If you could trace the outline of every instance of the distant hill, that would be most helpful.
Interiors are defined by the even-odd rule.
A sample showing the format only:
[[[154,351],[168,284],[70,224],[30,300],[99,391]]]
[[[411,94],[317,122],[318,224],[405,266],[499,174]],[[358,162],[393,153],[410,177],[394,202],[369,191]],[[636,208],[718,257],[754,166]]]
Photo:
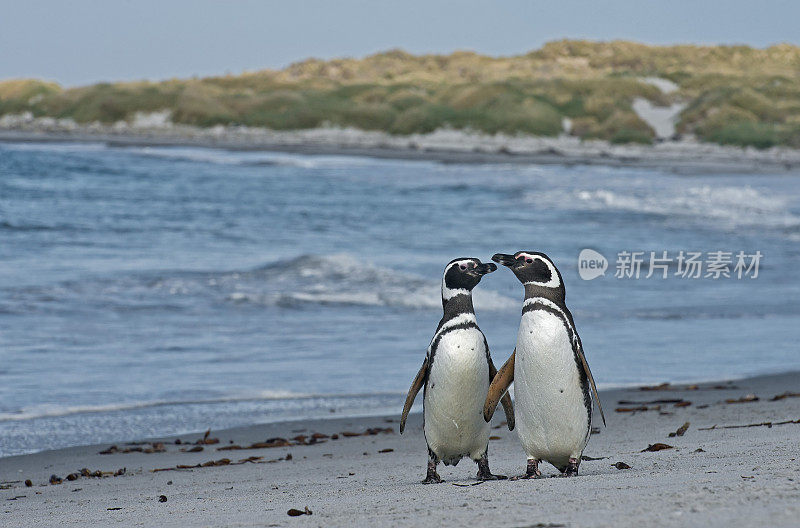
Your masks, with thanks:
[[[280,130],[313,128],[326,125],[349,126],[398,134],[423,133],[443,127],[509,134],[558,135],[566,132],[585,139],[599,138],[617,142],[653,142],[655,131],[633,111],[634,100],[643,99],[657,106],[685,102],[675,130],[714,143],[768,147],[774,145],[800,146],[800,47],[784,44],[758,49],[745,46],[651,46],[623,41],[599,42],[564,40],[546,44],[542,48],[520,56],[493,58],[466,51],[445,55],[412,55],[396,49],[361,59],[305,60],[278,71],[267,70],[230,76],[148,82],[105,83],[69,89],[38,80],[15,80],[0,82],[0,115],[29,112],[38,117],[70,118],[79,123],[131,120],[137,114],[169,110],[172,122],[204,127],[236,124]],[[643,77],[671,80],[678,88],[666,94]]]

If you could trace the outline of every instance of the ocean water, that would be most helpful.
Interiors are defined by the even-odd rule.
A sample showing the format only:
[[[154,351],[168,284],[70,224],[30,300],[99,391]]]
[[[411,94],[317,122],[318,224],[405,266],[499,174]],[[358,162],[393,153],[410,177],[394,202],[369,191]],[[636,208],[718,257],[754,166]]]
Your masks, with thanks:
[[[576,166],[469,165],[343,157],[238,152],[193,148],[114,148],[99,144],[0,144],[0,457],[84,443],[108,442],[298,418],[400,412],[404,395],[422,360],[441,311],[439,287],[442,268],[451,258],[527,250],[543,250],[556,260],[566,281],[567,299],[600,387],[642,383],[715,380],[800,369],[800,279],[800,175],[678,175],[653,170]],[[686,278],[657,274],[647,279],[647,262],[639,279],[613,277],[620,251],[668,251],[672,257],[681,251],[762,253],[758,278]],[[485,277],[475,294],[476,314],[499,366],[513,350],[523,289],[506,269]],[[587,282],[579,278],[577,255],[589,247],[610,259],[606,275]]]

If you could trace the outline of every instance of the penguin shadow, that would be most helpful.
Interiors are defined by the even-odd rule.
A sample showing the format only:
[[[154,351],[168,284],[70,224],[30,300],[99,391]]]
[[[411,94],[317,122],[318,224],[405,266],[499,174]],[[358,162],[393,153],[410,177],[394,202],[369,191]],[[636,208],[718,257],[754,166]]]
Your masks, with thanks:
[[[551,472],[537,476],[527,477],[525,475],[511,476],[508,480],[512,482],[544,480],[571,480],[578,479],[582,480],[586,478],[599,477],[612,474],[612,472],[600,467],[590,467],[588,472],[585,470],[583,464],[581,464],[581,472],[573,475],[557,472],[555,473]],[[594,462],[608,459],[611,457],[594,457],[582,456],[582,462]],[[628,470],[631,467],[626,465]],[[614,467],[613,463],[610,467]],[[552,468],[557,471],[557,468]]]
[[[514,483],[525,481],[532,481],[576,479],[581,479],[595,477],[600,477],[613,474],[611,470],[605,468],[602,464],[598,465],[592,464],[586,469],[585,462],[598,462],[611,459],[609,456],[595,457],[584,455],[581,458],[581,472],[577,474],[570,474],[559,472],[558,468],[553,467],[549,469],[549,472],[534,476],[518,475],[511,476],[512,471],[507,478],[502,480]],[[609,468],[624,469],[631,469],[630,466],[622,462],[618,462],[615,464],[610,464]],[[482,484],[486,481],[478,481],[470,484],[458,483],[452,483],[460,487],[473,486]]]
[[[438,484],[449,484],[456,487],[470,488],[486,484],[499,483],[505,482],[515,484],[526,482],[540,481],[583,480],[587,478],[600,477],[613,474],[612,472],[600,467],[592,467],[587,471],[583,471],[577,475],[569,475],[557,472],[558,470],[554,468],[556,472],[548,472],[541,475],[530,477],[523,475],[517,475],[510,471],[509,474],[497,475],[502,478],[486,480],[477,480],[474,478],[459,476],[455,478],[444,478]],[[611,458],[609,457],[584,457],[583,462],[587,461],[594,462]],[[419,480],[409,481],[409,485],[430,485]],[[630,466],[625,465],[625,469],[630,469]],[[609,465],[613,468],[614,464]]]

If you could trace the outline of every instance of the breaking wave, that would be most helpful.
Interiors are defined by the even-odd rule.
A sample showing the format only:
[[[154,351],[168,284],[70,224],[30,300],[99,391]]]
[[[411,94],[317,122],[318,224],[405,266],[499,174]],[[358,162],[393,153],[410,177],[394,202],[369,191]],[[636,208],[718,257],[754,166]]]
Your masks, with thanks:
[[[706,222],[709,226],[727,229],[742,227],[761,227],[781,230],[789,233],[800,228],[800,217],[791,212],[788,201],[780,196],[766,194],[749,186],[740,187],[703,185],[676,189],[642,188],[633,188],[625,191],[614,189],[563,189],[526,194],[525,200],[542,206],[595,211],[609,210],[690,219]]]
[[[242,394],[203,399],[159,400],[141,401],[91,405],[67,405],[45,404],[23,408],[17,411],[0,412],[0,422],[23,421],[44,418],[53,418],[81,414],[107,413],[170,406],[201,405],[244,402],[263,402],[285,400],[304,400],[316,398],[348,398],[376,396],[372,394],[334,394],[336,395],[299,393],[288,391],[258,391],[251,394]]]
[[[218,165],[249,166],[290,166],[304,168],[331,168],[350,167],[376,163],[375,160],[350,156],[315,156],[297,155],[275,152],[249,152],[202,148],[160,147],[124,147],[127,152],[131,152],[141,156],[158,158],[168,160],[207,163]]]
[[[289,166],[303,168],[348,168],[367,165],[397,163],[393,160],[380,160],[363,157],[338,155],[334,156],[318,155],[313,156],[269,151],[242,151],[197,147],[178,147],[110,145],[102,142],[73,143],[69,142],[47,142],[41,143],[29,142],[0,142],[0,150],[66,154],[78,154],[102,152],[123,152],[145,157],[167,160],[204,163],[218,165],[241,166]]]
[[[96,152],[108,149],[107,145],[101,142],[15,142],[0,142],[0,150],[15,151],[40,152],[71,153]]]
[[[124,411],[169,405],[174,405],[200,403],[215,403],[221,401],[232,401],[230,400],[213,400],[179,401],[170,402],[171,401],[149,401],[111,404],[67,406],[53,405],[41,405],[22,409],[17,412],[10,412],[0,413],[0,422],[9,421],[19,421],[66,416],[77,414],[83,414]]]
[[[180,309],[182,302],[201,299],[238,305],[248,304],[294,309],[312,305],[335,306],[358,306],[391,307],[409,309],[441,309],[440,281],[421,278],[416,275],[363,262],[349,254],[332,255],[303,255],[290,259],[277,261],[251,270],[219,272],[179,272],[157,276],[130,276],[115,280],[65,283],[45,288],[28,288],[9,292],[11,299],[28,306],[80,299],[84,305],[87,299],[93,299],[97,304],[122,311],[158,309],[172,310]],[[475,291],[474,301],[477,308],[484,310],[499,310],[516,307],[517,301],[484,288]]]
[[[206,279],[206,285],[219,289],[227,301],[238,303],[249,303],[287,307],[299,307],[306,304],[398,307],[412,309],[432,309],[441,307],[440,283],[407,273],[362,262],[349,254],[324,255],[304,255],[291,259],[275,262],[251,271],[229,273]],[[514,305],[515,301],[485,289],[475,291],[475,304],[483,309],[501,309]],[[172,291],[188,287],[180,278],[177,282],[168,279],[159,285]]]

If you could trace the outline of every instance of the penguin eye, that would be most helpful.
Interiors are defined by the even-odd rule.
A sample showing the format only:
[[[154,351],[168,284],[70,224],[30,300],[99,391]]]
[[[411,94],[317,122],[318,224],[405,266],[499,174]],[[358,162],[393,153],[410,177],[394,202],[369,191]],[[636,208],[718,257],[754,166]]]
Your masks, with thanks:
[[[466,270],[467,268],[468,267],[464,264],[460,264],[460,266],[459,266],[461,270]]]
[[[532,259],[530,258],[526,258],[525,261],[527,263],[532,263]]]

